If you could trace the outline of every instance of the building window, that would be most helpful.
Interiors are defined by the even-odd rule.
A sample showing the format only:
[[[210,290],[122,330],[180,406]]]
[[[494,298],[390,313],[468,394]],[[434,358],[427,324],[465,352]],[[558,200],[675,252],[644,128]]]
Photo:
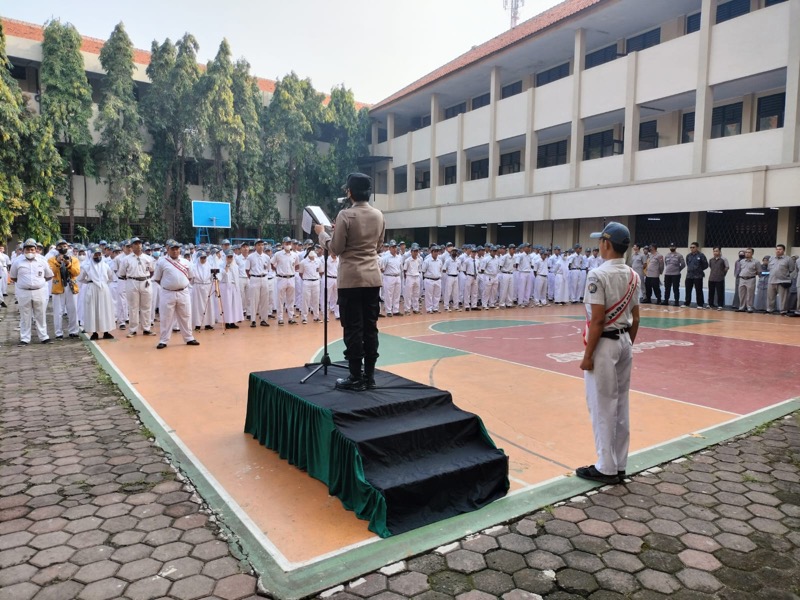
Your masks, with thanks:
[[[768,7],[779,4],[786,1],[787,0],[765,0],[765,7]]]
[[[585,69],[589,69],[612,61],[617,58],[617,44],[612,45],[607,47],[587,54],[585,60]]]
[[[540,87],[547,84],[569,76],[570,67],[568,62],[539,73],[536,76],[536,86]]]
[[[458,166],[454,165],[444,167],[444,185],[451,185],[457,183],[457,167]]]
[[[10,74],[13,79],[20,81],[27,81],[27,69],[23,66],[18,66],[10,65]]]
[[[470,180],[484,179],[489,177],[489,158],[477,160],[471,162],[470,167]]]
[[[682,120],[682,126],[681,143],[692,143],[694,140],[695,118],[695,113],[693,112],[683,113]]]
[[[706,212],[705,233],[705,245],[711,247],[716,246],[735,249],[751,247],[755,248],[774,247],[777,237],[778,211],[766,208],[756,209],[716,211]]]
[[[656,45],[660,44],[660,27],[630,38],[626,42],[626,53],[630,53],[636,51],[641,51]]]
[[[743,104],[740,102],[724,106],[714,108],[712,112],[712,116],[711,139],[733,136],[741,134],[742,114]]]
[[[466,112],[466,102],[462,102],[458,104],[445,109],[445,120],[456,117],[458,115]]]
[[[484,94],[476,97],[472,99],[471,104],[471,109],[474,110],[489,105],[491,97],[489,92]]]
[[[387,141],[388,137],[388,133],[386,128],[379,128],[378,131],[378,138],[377,143],[382,143]]]
[[[515,151],[510,153],[502,154],[500,157],[499,175],[504,175],[521,172],[521,151]]]
[[[407,192],[407,175],[405,171],[400,171],[402,172],[395,171],[394,176],[394,193],[403,193]]]
[[[187,160],[184,164],[184,180],[186,185],[202,185],[201,172],[201,164],[194,160]]]
[[[610,156],[621,153],[621,142],[614,140],[613,129],[595,133],[584,136],[584,143],[583,160],[590,160]]]
[[[656,244],[658,248],[666,248],[671,242],[675,242],[679,247],[688,247],[689,221],[689,212],[677,213],[640,215],[636,217],[635,234],[638,245]]]
[[[566,164],[567,162],[567,139],[562,141],[550,143],[538,146],[537,153],[537,168],[544,168]]]
[[[701,13],[696,13],[691,15],[687,16],[686,23],[686,33],[688,34],[696,32],[700,30],[701,24]]]
[[[757,119],[757,131],[767,130],[781,128],[784,126],[785,103],[785,92],[758,98]]]
[[[411,130],[418,130],[427,127],[431,125],[431,115],[424,115],[426,116],[417,117],[413,118],[411,124]]]
[[[422,174],[421,179],[417,177],[415,180],[415,190],[428,189],[431,187],[430,180],[431,182],[430,175],[430,171],[423,171]]]
[[[658,147],[658,142],[657,121],[653,120],[648,122],[640,123],[639,130],[639,151],[644,150],[653,149]]]
[[[727,2],[721,3],[717,5],[716,18],[716,23],[720,23],[740,16],[749,13],[750,9],[750,0],[730,0]]]
[[[502,87],[501,92],[501,99],[503,99],[522,93],[522,81],[518,81]]]

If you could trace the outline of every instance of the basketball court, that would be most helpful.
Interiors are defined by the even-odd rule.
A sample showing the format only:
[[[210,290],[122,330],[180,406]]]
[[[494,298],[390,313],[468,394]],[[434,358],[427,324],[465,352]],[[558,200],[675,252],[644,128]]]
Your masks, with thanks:
[[[155,351],[156,338],[121,339],[92,345],[95,352],[142,414],[142,418],[241,543],[268,586],[286,597],[303,596],[559,500],[585,493],[591,486],[570,476],[575,467],[594,462],[593,438],[584,398],[583,378],[579,366],[582,353],[583,306],[442,313],[381,319],[380,369],[452,392],[455,404],[480,416],[496,444],[510,456],[510,496],[478,511],[381,541],[334,497],[329,496],[325,485],[292,466],[243,432],[249,372],[298,366],[321,355],[323,325],[317,324],[248,328],[197,332],[200,347],[187,347],[176,333],[167,349]],[[645,305],[635,351],[631,398],[632,456],[629,470],[647,468],[745,431],[798,408],[800,391],[800,319]],[[341,327],[335,320],[330,325],[331,359],[342,360]]]

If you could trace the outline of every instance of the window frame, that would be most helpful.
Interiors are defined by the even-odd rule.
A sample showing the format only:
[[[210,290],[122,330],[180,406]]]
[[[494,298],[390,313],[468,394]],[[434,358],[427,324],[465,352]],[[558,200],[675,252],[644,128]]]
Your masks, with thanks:
[[[500,155],[500,162],[498,170],[498,176],[501,176],[520,172],[522,163],[521,160],[521,150],[517,150]]]
[[[717,5],[715,16],[715,23],[719,24],[750,13],[750,0],[729,0]]]
[[[537,169],[540,169],[567,164],[568,162],[568,139],[564,139],[539,145],[537,148]]]
[[[466,101],[462,101],[462,102],[455,105],[449,107],[444,110],[444,120],[446,120],[457,117],[460,114],[467,112],[467,105]]]
[[[443,185],[453,185],[457,183],[457,165],[448,165],[444,167],[444,181]]]
[[[614,128],[604,130],[584,135],[583,160],[586,161],[613,156],[619,152],[616,152],[617,140],[614,139]]]
[[[699,31],[701,27],[701,13],[697,12],[686,16],[686,35],[694,33]]]
[[[491,102],[491,92],[488,92],[472,98],[470,102],[471,110],[476,110],[485,106],[488,106]],[[476,101],[479,103],[476,106]]]
[[[661,28],[660,26],[629,38],[625,42],[626,54],[636,51],[642,51],[661,43]],[[632,41],[637,47],[631,48]]]
[[[615,43],[586,54],[585,59],[585,70],[587,70],[615,60],[619,58],[618,45],[619,44]]]
[[[779,129],[784,127],[786,96],[786,92],[782,92],[758,97],[756,113],[756,131],[765,131],[775,129]],[[762,121],[766,119],[773,119],[777,119],[777,124],[773,127],[762,127]],[[777,103],[780,98],[780,110],[770,111],[769,103]]]
[[[639,129],[639,146],[638,150],[640,151],[658,148],[659,135],[657,130],[658,124],[657,120],[653,119],[645,122],[640,122]]]
[[[570,63],[566,62],[537,73],[535,77],[535,86],[540,87],[564,78],[569,77],[570,73]]]
[[[505,99],[522,93],[522,80],[519,80],[506,85],[501,88],[501,99]]]
[[[712,115],[710,135],[710,139],[716,139],[738,135],[742,134],[743,106],[742,101],[715,107],[712,111]],[[738,125],[738,129],[731,129],[731,127]],[[738,114],[738,122],[736,119]]]
[[[470,161],[470,181],[472,181],[489,178],[489,157],[481,159],[473,160]]]

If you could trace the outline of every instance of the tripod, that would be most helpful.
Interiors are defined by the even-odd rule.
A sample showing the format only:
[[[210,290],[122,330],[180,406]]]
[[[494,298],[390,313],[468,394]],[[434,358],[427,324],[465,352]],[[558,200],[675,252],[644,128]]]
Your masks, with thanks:
[[[323,300],[324,312],[323,327],[324,345],[323,354],[319,362],[306,363],[304,367],[315,367],[313,371],[299,381],[303,384],[322,369],[325,376],[329,367],[336,367],[349,370],[349,367],[331,362],[328,350],[328,323],[329,319],[328,292],[328,250],[323,248],[324,266],[324,281]]]
[[[223,304],[221,300],[220,284],[216,274],[212,272],[212,279],[204,311],[201,318],[201,322],[205,321],[205,316],[212,301],[212,297],[219,302],[220,313],[222,318],[223,325],[226,325],[224,314]],[[223,336],[225,333],[225,327],[223,327]]]

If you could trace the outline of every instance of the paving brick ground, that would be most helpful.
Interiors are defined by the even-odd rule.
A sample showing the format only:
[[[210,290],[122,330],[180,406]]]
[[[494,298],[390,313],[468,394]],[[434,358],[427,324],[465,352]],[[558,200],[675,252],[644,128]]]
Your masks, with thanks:
[[[331,599],[414,599],[595,600],[709,600],[800,599],[800,415],[794,415],[737,439],[633,477],[630,481],[532,514],[349,582],[319,596]],[[211,599],[255,598],[256,578],[219,534],[192,486],[181,479],[149,438],[116,387],[104,376],[83,342],[61,342],[17,348],[17,312],[0,308],[0,343],[3,359],[0,374],[0,600]]]
[[[11,296],[10,309],[0,309],[0,342],[2,357],[0,372],[0,600],[100,600],[124,598],[129,600],[218,598],[230,600],[255,597],[256,581],[247,564],[238,560],[209,517],[191,485],[182,481],[153,442],[117,389],[102,372],[82,341],[60,341],[41,346],[34,336],[32,345],[18,349],[18,315]]]

